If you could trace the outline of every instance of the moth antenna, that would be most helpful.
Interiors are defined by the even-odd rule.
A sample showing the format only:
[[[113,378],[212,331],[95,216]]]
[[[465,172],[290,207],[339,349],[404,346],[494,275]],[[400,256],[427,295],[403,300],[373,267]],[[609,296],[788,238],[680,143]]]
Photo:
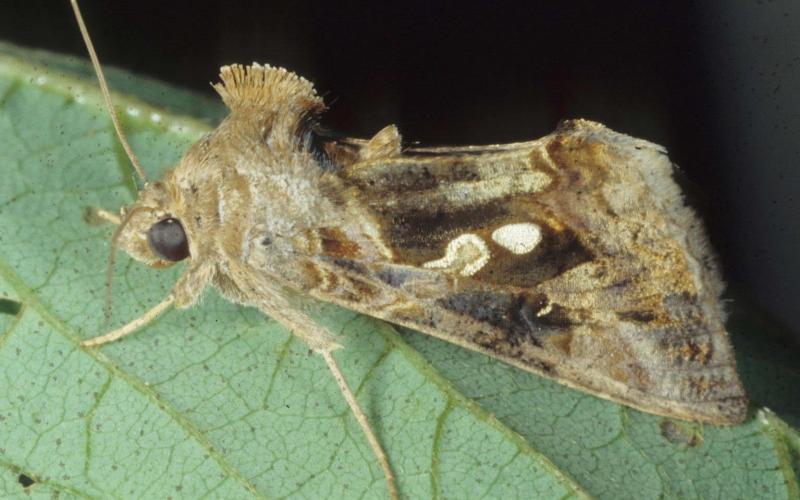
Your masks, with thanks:
[[[143,183],[147,182],[145,174],[142,167],[130,146],[123,132],[111,98],[104,74],[89,34],[80,11],[77,0],[71,0],[71,4],[80,30],[94,69],[105,103],[106,108],[111,119],[117,136],[121,144],[139,177]]]

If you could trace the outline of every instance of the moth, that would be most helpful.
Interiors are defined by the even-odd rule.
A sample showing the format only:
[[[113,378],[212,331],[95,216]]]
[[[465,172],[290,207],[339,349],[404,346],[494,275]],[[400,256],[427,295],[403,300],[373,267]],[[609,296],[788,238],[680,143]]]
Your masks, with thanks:
[[[741,423],[747,413],[747,398],[739,381],[719,299],[724,287],[700,223],[671,177],[673,168],[663,148],[585,120],[563,121],[552,134],[534,141],[503,145],[404,149],[397,127],[388,126],[369,139],[333,138],[319,132],[317,124],[326,107],[310,82],[284,69],[254,64],[223,66],[215,88],[231,112],[217,128],[191,147],[180,162],[159,181],[145,183],[135,203],[106,218],[118,224],[112,243],[145,265],[162,268],[187,259],[188,265],[165,300],[123,328],[83,343],[91,347],[125,336],[171,307],[190,308],[209,286],[232,302],[255,307],[283,324],[325,359],[383,468],[391,497],[397,497],[393,474],[381,446],[331,354],[338,347],[332,334],[305,313],[315,301],[329,302],[437,337],[594,395],[650,413],[721,425]],[[106,96],[102,73],[74,0],[72,4]]]

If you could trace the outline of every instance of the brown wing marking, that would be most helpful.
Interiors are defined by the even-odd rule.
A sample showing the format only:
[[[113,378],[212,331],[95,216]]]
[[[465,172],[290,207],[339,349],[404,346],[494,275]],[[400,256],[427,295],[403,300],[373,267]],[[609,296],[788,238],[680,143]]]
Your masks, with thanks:
[[[359,236],[341,233],[308,257],[319,273],[331,276],[310,292],[315,296],[379,318],[405,325],[564,383],[649,412],[716,423],[739,423],[746,415],[747,401],[739,381],[717,301],[720,286],[693,215],[680,203],[679,194],[669,178],[670,166],[661,149],[587,122],[571,122],[544,139],[507,149],[426,151],[373,162],[355,162],[337,172],[353,202],[361,205],[363,216],[373,221],[391,255],[391,261],[371,251],[351,252],[349,244],[359,244]],[[469,278],[444,269],[428,269],[423,266],[442,257],[449,242],[469,232],[486,243],[491,259]],[[518,256],[492,242],[491,233],[500,226],[529,221],[541,228],[541,241],[531,252]]]
[[[724,349],[717,353],[718,337],[710,334],[703,323],[686,326],[678,337],[671,329],[655,324],[643,326],[639,321],[606,323],[593,318],[590,311],[573,310],[554,304],[546,305],[544,297],[526,292],[492,289],[469,280],[462,280],[458,291],[442,296],[441,291],[454,284],[437,272],[387,264],[368,265],[340,259],[336,261],[315,261],[315,265],[338,278],[327,286],[310,291],[315,297],[379,318],[416,329],[460,346],[492,356],[515,366],[553,379],[568,386],[593,392],[606,398],[653,413],[721,424],[737,423],[745,417],[747,404],[737,380],[734,366],[726,358]],[[353,291],[362,289],[369,285],[369,294]],[[688,304],[678,306],[684,311]]]

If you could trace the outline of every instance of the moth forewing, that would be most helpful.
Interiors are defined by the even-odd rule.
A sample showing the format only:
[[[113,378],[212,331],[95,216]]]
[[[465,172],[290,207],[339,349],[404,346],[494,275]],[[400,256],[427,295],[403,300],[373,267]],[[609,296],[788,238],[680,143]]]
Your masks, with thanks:
[[[365,220],[371,221],[392,258],[374,255],[357,245],[369,236],[319,233],[318,254],[310,258],[323,278],[313,295],[442,338],[568,385],[651,413],[720,424],[734,424],[746,418],[747,400],[736,373],[735,360],[725,331],[719,297],[723,286],[699,221],[687,206],[671,176],[673,167],[661,147],[611,131],[598,123],[578,120],[563,122],[553,134],[536,141],[505,146],[415,149],[393,156],[341,165],[337,172]],[[327,146],[335,156],[337,144]]]

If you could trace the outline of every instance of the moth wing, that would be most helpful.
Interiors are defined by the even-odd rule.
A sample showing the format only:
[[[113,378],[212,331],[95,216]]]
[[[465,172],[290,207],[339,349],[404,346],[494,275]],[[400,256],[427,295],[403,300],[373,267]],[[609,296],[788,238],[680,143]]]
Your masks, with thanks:
[[[583,390],[651,413],[721,424],[739,423],[746,416],[747,400],[738,378],[718,299],[722,286],[697,219],[686,206],[671,176],[672,166],[662,148],[612,131],[594,122],[565,122],[555,133],[537,141],[504,146],[415,149],[345,165],[338,175],[346,187],[346,198],[372,225],[370,230],[320,230],[318,255],[310,263],[322,277],[312,292],[315,296],[373,316],[410,327]]]

